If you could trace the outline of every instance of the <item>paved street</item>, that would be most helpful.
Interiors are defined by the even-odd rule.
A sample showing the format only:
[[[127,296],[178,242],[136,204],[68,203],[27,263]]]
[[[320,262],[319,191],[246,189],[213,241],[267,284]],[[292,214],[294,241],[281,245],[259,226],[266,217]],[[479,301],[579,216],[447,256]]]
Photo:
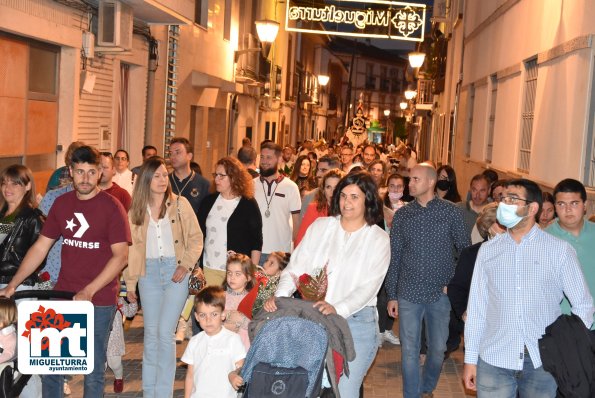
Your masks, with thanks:
[[[372,369],[365,381],[365,398],[402,397],[402,390],[400,352],[400,347],[385,343],[380,350]],[[105,391],[106,397],[142,397],[141,376],[142,348],[142,338],[143,334],[142,323],[142,312],[135,317],[129,330],[126,333],[127,354],[124,358],[125,380],[124,392],[120,394],[113,394],[113,375],[108,368],[106,377],[106,386]],[[434,398],[466,398],[461,382],[463,355],[461,348],[445,362],[437,390],[434,393]],[[183,382],[185,371],[180,362],[176,374],[174,397],[183,397]],[[82,397],[83,388],[82,376],[77,376],[70,384],[72,392],[70,397],[75,398]],[[180,359],[186,344],[177,345],[177,354]]]

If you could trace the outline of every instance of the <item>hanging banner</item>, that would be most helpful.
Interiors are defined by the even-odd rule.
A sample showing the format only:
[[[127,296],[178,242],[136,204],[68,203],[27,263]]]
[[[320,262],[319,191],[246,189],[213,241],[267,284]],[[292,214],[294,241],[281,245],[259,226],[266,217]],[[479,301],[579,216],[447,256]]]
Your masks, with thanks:
[[[330,35],[377,38],[411,41],[423,41],[426,10],[426,6],[422,4],[377,0],[368,1],[350,0],[328,0],[324,1],[292,0],[286,0],[286,30],[290,31]]]

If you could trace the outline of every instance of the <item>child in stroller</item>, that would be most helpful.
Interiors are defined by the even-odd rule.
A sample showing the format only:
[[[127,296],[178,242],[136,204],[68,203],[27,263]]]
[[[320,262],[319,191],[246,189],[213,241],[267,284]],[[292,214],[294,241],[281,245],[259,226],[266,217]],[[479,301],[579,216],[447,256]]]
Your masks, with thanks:
[[[20,376],[23,380],[19,382],[15,383],[15,379],[19,378],[19,375],[15,369],[17,337],[16,333],[17,313],[17,307],[15,301],[8,298],[0,297],[0,398],[15,397],[19,395],[31,376]]]
[[[17,340],[16,333],[17,309],[16,304],[13,300],[5,298],[0,298],[0,364],[5,364],[13,361],[16,357],[16,342]]]

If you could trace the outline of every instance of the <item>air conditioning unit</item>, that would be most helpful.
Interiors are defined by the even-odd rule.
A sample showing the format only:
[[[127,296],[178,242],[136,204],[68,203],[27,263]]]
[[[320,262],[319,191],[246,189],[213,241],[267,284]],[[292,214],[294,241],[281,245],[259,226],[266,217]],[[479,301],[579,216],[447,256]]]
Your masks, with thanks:
[[[94,49],[99,52],[117,52],[132,50],[133,13],[131,7],[117,0],[99,0],[97,47]]]

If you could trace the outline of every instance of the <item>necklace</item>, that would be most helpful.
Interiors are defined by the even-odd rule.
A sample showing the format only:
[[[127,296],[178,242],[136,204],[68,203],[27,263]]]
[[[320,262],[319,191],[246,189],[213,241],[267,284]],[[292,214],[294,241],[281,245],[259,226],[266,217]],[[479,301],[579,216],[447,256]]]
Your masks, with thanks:
[[[274,197],[276,191],[279,185],[279,183],[278,182],[271,196],[270,200],[267,199],[267,195],[264,187],[264,183],[261,182],[263,191],[266,204],[267,204],[267,208],[264,214],[266,216],[265,217],[269,218],[271,213],[269,209],[272,201]]]
[[[236,296],[240,296],[245,294],[246,292],[245,288],[242,292],[237,292],[232,289],[229,287],[227,287],[226,291],[229,295]]]
[[[181,190],[180,190],[176,181],[175,171],[173,174],[172,179],[172,180],[179,196],[183,196],[183,192],[188,185],[191,180],[192,182],[194,175],[194,171],[192,171],[189,178],[188,179],[184,185]]]

